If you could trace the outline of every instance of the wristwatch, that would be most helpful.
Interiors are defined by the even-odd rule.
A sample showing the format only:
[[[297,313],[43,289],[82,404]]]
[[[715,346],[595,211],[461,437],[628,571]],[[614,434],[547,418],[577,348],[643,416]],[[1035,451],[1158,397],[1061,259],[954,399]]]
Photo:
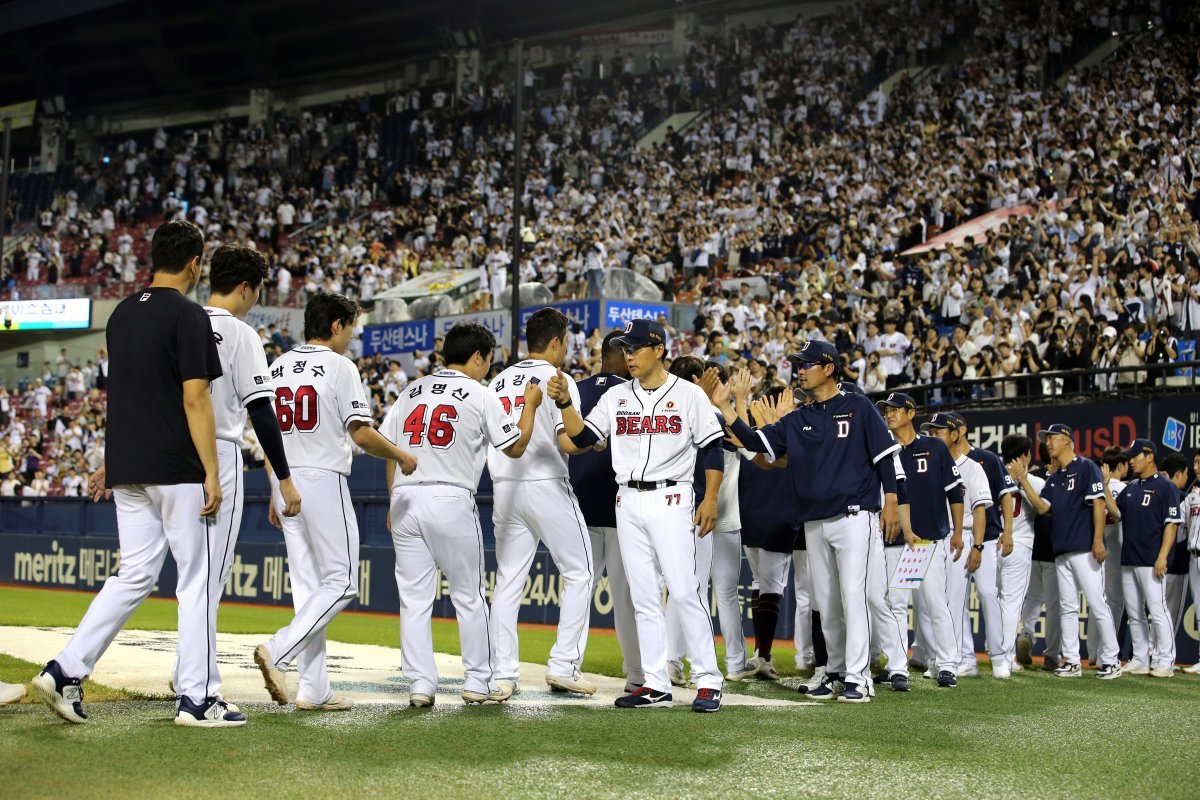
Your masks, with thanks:
[[[972,546],[974,550],[976,550],[980,552],[983,552],[985,548],[985,544],[980,543],[982,544],[976,544]]]
[[[572,399],[568,398],[566,402],[561,403],[557,401],[555,401],[556,408],[563,409],[570,407],[573,403]]]

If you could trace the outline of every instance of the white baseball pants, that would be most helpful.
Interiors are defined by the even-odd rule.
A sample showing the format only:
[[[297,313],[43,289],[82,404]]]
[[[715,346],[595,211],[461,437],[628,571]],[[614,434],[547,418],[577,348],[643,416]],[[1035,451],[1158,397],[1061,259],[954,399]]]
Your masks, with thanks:
[[[458,624],[464,673],[464,690],[486,694],[492,688],[496,676],[489,626],[482,534],[473,493],[464,488],[443,484],[399,486],[393,490],[390,505],[391,534],[396,554],[396,577],[399,599],[402,672],[410,682],[410,692],[434,696],[438,679],[432,639],[431,616],[436,593],[439,568],[447,578]]]
[[[984,542],[980,566],[974,573],[968,573],[966,566],[969,549],[965,549],[958,562],[954,563],[950,573],[950,580],[954,585],[951,609],[959,608],[957,615],[960,619],[957,627],[960,643],[960,662],[976,662],[976,651],[969,612],[970,582],[974,582],[986,638],[986,646],[991,657],[998,658],[1002,652],[1002,624],[998,593],[999,565],[999,540]],[[971,537],[964,531],[964,542],[970,547]]]
[[[661,572],[669,594],[680,604],[681,618],[691,665],[691,675],[698,688],[721,689],[724,680],[717,666],[711,617],[707,601],[696,576],[700,545],[693,522],[695,493],[689,485],[680,485],[645,491],[622,486],[618,491],[616,512],[619,546],[636,616],[639,645],[646,686],[656,691],[669,692],[672,688],[667,674],[668,640],[658,577]]]
[[[629,683],[644,684],[645,678],[641,665],[635,614],[621,557],[616,528],[602,527],[587,527],[591,542],[594,567],[593,597],[598,593],[603,574],[607,571],[607,589],[612,602],[614,622],[618,642],[622,652],[622,671]]]
[[[1062,650],[1061,619],[1056,566],[1054,562],[1038,561],[1031,561],[1030,579],[1021,613],[1021,629],[1036,638],[1037,624],[1045,604],[1045,617],[1044,638],[1045,642],[1044,657],[1053,660],[1059,660]]]
[[[497,481],[494,487],[493,521],[495,529],[497,569],[491,609],[491,627],[498,679],[518,680],[519,674],[518,616],[525,584],[540,540],[545,544],[560,574],[562,584],[560,613],[556,640],[549,657],[547,675],[571,678],[580,671],[587,642],[594,576],[591,543],[582,514],[569,483],[565,478],[529,481]]]
[[[673,603],[671,595],[668,591],[666,600],[665,613],[668,647],[668,663],[682,669],[684,659],[687,655],[687,640],[682,617],[686,614],[685,604]],[[710,581],[714,550],[714,532],[705,537],[697,539],[696,545],[695,576],[707,605],[711,609],[709,601]]]
[[[1169,574],[1164,578],[1167,607],[1173,623],[1173,635],[1180,627],[1186,607],[1189,579],[1189,575]]]
[[[902,590],[894,589],[888,586],[886,590],[886,599],[893,615],[902,633],[902,642],[907,652],[908,632],[910,628],[910,620],[909,603],[912,590]],[[885,566],[885,581],[889,583],[897,568],[904,549],[902,544],[898,546],[888,546],[884,548]]]
[[[907,673],[907,613],[902,618],[896,615],[889,597],[887,565],[879,514],[872,513],[870,548],[868,555],[867,583],[870,614],[870,655],[881,653],[888,659],[885,670],[888,674]],[[904,619],[905,627],[901,627],[900,619]]]
[[[169,547],[177,566],[178,636],[175,692],[199,704],[214,694],[209,682],[210,649],[214,620],[208,608],[208,589],[212,579],[208,545],[216,521],[199,516],[205,501],[202,484],[156,485],[133,484],[114,487],[113,493],[116,506],[121,564],[117,574],[107,579],[63,650],[55,658],[66,676],[82,678],[91,675],[96,664],[126,622],[154,588]]]
[[[1014,543],[1012,552],[1006,557],[1001,557],[998,590],[1002,633],[1001,656],[1010,665],[1015,662],[1016,650],[1016,639],[1021,619],[1021,613],[1030,582],[1032,550],[1028,545]]]
[[[710,554],[710,569],[708,573],[697,576],[707,596],[710,580],[721,632],[724,640],[726,673],[744,670],[748,656],[742,620],[741,602],[738,591],[740,582],[742,551],[740,530],[720,532],[713,532],[703,540],[709,542]],[[683,654],[685,645],[678,609],[672,606],[668,596],[667,621],[671,641],[670,660],[678,662]]]
[[[793,576],[795,603],[794,634],[795,658],[797,668],[806,669],[815,665],[815,656],[813,640],[812,617],[813,605],[811,587],[811,577],[806,550],[794,550],[792,554]],[[786,559],[783,567],[786,575]],[[781,554],[785,559],[787,554]]]
[[[745,553],[760,594],[783,594],[787,587],[789,564],[792,558],[791,554],[774,552],[755,547],[745,547]]]
[[[1127,567],[1122,567],[1123,589],[1132,647],[1132,660],[1137,663],[1157,667],[1173,668],[1175,659],[1175,626],[1168,607],[1167,582],[1156,578],[1153,573],[1153,567]],[[1154,633],[1154,647],[1151,651],[1151,625]]]
[[[275,633],[266,644],[273,663],[282,669],[297,661],[300,677],[295,699],[315,704],[325,703],[332,695],[327,669],[325,628],[358,595],[359,573],[359,529],[344,475],[325,469],[300,468],[292,470],[291,477],[301,497],[306,499],[299,514],[291,518],[280,515],[287,552],[295,616],[289,624]],[[282,508],[282,496],[272,496],[278,510]]]
[[[1097,666],[1118,664],[1118,645],[1112,616],[1105,597],[1102,565],[1088,551],[1057,555],[1055,563],[1058,583],[1062,644],[1061,658],[1070,664],[1080,663],[1079,628],[1080,592],[1086,597],[1093,623],[1093,640],[1089,642],[1089,653],[1093,664]]]
[[[1125,607],[1123,593],[1124,580],[1121,561],[1122,531],[1120,525],[1110,525],[1105,528],[1104,539],[1107,555],[1103,564],[1105,593],[1115,628],[1119,627],[1121,617]]]
[[[948,537],[939,541],[924,580],[913,595],[914,614],[925,660],[932,673],[947,671],[956,675],[960,660],[960,638],[956,620],[961,620],[961,613],[952,613],[947,576],[951,570],[959,569],[959,565],[953,561]],[[959,560],[966,559],[965,552]]]
[[[873,514],[861,513],[805,522],[806,550],[808,554],[816,609],[821,616],[822,629],[829,655],[827,668],[829,673],[843,676],[845,682],[867,687],[870,638],[870,614],[868,593],[868,562],[870,558]]]

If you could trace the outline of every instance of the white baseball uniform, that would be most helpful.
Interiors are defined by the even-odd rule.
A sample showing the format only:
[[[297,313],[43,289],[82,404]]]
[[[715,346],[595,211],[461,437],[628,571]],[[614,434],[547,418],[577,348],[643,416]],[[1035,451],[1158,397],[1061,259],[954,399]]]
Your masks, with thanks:
[[[318,705],[327,701],[333,694],[326,667],[325,628],[359,593],[359,528],[345,479],[351,471],[352,453],[348,427],[353,422],[371,423],[370,410],[355,363],[324,346],[304,343],[278,358],[272,365],[271,377],[275,387],[275,405],[293,482],[305,501],[296,517],[280,517],[288,556],[295,617],[266,643],[273,664],[283,669],[296,659],[301,677],[295,699]],[[283,509],[283,499],[275,489],[272,496],[278,511]]]
[[[1190,556],[1188,578],[1196,618],[1200,620],[1200,486],[1194,487],[1183,500],[1186,512],[1186,524],[1188,547]]]
[[[493,655],[484,576],[484,549],[475,496],[489,446],[505,449],[520,439],[520,432],[494,392],[457,370],[441,370],[411,383],[387,414],[379,432],[416,455],[419,466],[410,476],[396,470],[391,490],[391,533],[396,553],[396,576],[400,605],[402,668],[412,693],[434,694],[438,679],[432,640],[431,617],[436,593],[438,568],[446,575],[458,621],[466,691],[488,694],[494,689],[498,673]]]
[[[617,502],[617,525],[620,550],[636,614],[639,644],[647,687],[660,692],[671,691],[667,670],[667,637],[657,572],[661,572],[669,593],[681,604],[682,620],[693,677],[699,689],[720,689],[723,681],[717,665],[710,611],[696,576],[701,542],[695,532],[692,482],[697,449],[719,440],[724,433],[702,388],[669,374],[662,385],[647,391],[637,379],[618,385],[606,392],[585,419],[585,426],[600,440],[608,439],[618,489]]]
[[[546,675],[571,678],[579,674],[586,646],[590,614],[593,567],[591,540],[569,480],[566,455],[559,449],[557,435],[562,428],[561,411],[550,401],[538,409],[529,445],[521,459],[511,459],[493,447],[488,453],[488,464],[494,487],[493,519],[495,528],[497,569],[491,609],[491,627],[498,679],[517,680],[519,676],[518,619],[523,589],[540,540],[547,547],[562,579],[561,603],[556,642],[550,654]],[[558,373],[555,367],[542,359],[526,359],[505,369],[489,385],[505,409],[520,414],[528,381],[537,380],[544,386]],[[573,379],[564,375],[570,396],[578,409],[580,395]]]
[[[1104,542],[1107,554],[1103,563],[1105,596],[1115,625],[1119,625],[1124,609],[1123,580],[1121,565],[1122,533],[1121,523],[1107,516],[1104,531]],[[1126,486],[1126,482],[1111,477],[1108,482],[1112,497],[1117,498]]]
[[[1029,587],[1032,568],[1032,552],[1034,540],[1034,521],[1038,515],[1022,490],[1014,495],[1013,531],[1013,549],[1010,555],[1001,559],[999,585],[999,599],[1002,624],[1002,656],[1010,665],[1016,661],[1016,640],[1022,617],[1022,610]],[[1036,493],[1040,493],[1045,481],[1037,476],[1031,474],[1028,478]]]
[[[1188,574],[1168,573],[1165,577],[1165,590],[1168,610],[1173,624],[1173,634],[1178,632],[1182,624],[1188,594],[1189,576],[1192,564],[1195,560],[1195,556],[1191,555],[1188,559]],[[1184,497],[1181,501],[1180,506],[1181,522],[1178,527],[1176,540],[1178,544],[1187,541],[1192,512],[1189,497]],[[1119,621],[1119,616],[1114,619]]]

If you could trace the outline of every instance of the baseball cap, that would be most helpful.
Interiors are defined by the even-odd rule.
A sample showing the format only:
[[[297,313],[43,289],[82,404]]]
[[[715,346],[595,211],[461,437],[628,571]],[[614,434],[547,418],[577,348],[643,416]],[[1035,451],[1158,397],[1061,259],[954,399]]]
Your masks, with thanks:
[[[1065,424],[1055,423],[1042,430],[1037,432],[1037,440],[1042,443],[1046,442],[1048,436],[1057,434],[1066,436],[1070,439],[1073,435],[1073,429]]]
[[[949,419],[954,422],[956,427],[962,429],[967,429],[967,424],[965,418],[960,413],[951,411],[943,414]]]
[[[923,433],[927,433],[932,429],[947,429],[954,430],[958,428],[958,423],[952,419],[950,413],[943,412],[934,414],[930,420],[920,426]]]
[[[624,334],[613,340],[624,346],[665,345],[666,337],[665,331],[661,323],[651,319],[634,319],[626,323]]]
[[[838,352],[832,343],[820,340],[810,339],[803,346],[799,352],[787,355],[788,360],[796,362],[807,363],[838,364]]]
[[[1157,450],[1155,444],[1149,439],[1140,438],[1132,441],[1126,450],[1125,455],[1130,458],[1139,455],[1147,454],[1148,455],[1157,456]]]
[[[896,392],[892,392],[884,399],[876,402],[876,405],[881,411],[885,406],[889,407],[916,410],[917,406],[914,399],[908,394]]]

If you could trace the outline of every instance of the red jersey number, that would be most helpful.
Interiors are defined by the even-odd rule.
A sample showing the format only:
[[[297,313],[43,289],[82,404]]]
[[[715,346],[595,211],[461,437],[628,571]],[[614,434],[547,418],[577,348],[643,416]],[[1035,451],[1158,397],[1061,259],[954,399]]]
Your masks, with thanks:
[[[433,407],[431,413],[427,404],[420,404],[414,408],[405,421],[403,431],[407,434],[410,446],[420,446],[426,438],[431,446],[441,449],[447,448],[453,443],[455,435],[453,424],[458,418],[457,410],[453,405],[444,404]]]
[[[511,415],[514,410],[520,411],[523,407],[525,403],[525,399],[522,394],[514,399],[504,396],[499,397],[501,403],[506,413]]]
[[[303,385],[294,390],[289,387],[281,386],[276,389],[275,410],[280,428],[283,433],[290,433],[293,429],[305,432],[314,430],[319,425],[318,396],[315,386]]]

